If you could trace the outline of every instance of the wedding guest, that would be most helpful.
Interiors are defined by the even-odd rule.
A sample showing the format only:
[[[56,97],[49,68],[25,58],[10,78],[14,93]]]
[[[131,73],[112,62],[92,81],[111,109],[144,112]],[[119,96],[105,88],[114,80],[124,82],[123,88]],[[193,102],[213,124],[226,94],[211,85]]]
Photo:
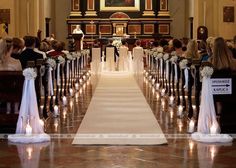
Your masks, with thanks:
[[[113,47],[115,51],[114,60],[116,63],[116,56],[120,57],[119,56],[119,53],[117,47],[112,44],[114,42],[112,41],[114,40],[110,39],[108,44],[105,49],[105,56],[106,54],[106,48],[109,47]]]
[[[152,50],[155,51],[159,52],[163,52],[163,47],[161,46],[160,45],[158,41],[154,41],[153,43],[153,47]]]
[[[206,41],[207,47],[207,52],[209,56],[210,57],[211,57],[213,53],[212,52],[214,44],[215,38],[213,37],[208,37]]]
[[[46,40],[46,42],[48,42],[50,47],[48,51],[47,50],[47,55],[50,51],[51,52],[55,51],[56,46],[58,42],[57,40],[50,41]]]
[[[175,54],[178,56],[182,57],[184,54],[183,50],[182,49],[182,42],[181,41],[177,39],[173,39],[173,47],[175,51]]]
[[[42,54],[44,59],[48,58],[47,57],[45,52],[39,50],[40,46],[40,42],[38,38],[36,36],[35,41],[35,46],[34,51],[40,54]]]
[[[210,60],[210,61],[213,65],[213,67],[217,70],[224,70],[235,71],[236,69],[236,59],[234,59],[232,54],[226,44],[224,39],[221,37],[219,37],[215,39],[213,50],[213,54]]]
[[[236,59],[236,34],[233,39],[233,48],[231,50],[234,58]]]
[[[207,45],[205,41],[201,40],[198,45],[200,58],[202,63],[203,62],[204,62],[208,60],[210,56],[209,55],[207,51]]]
[[[132,51],[133,57],[133,67],[134,73],[137,77],[139,75],[143,72],[144,66],[143,62],[144,52],[142,46],[141,48],[141,43],[140,41],[136,41],[136,47],[133,48],[133,53]]]
[[[118,68],[119,66],[119,71],[128,71],[130,66],[129,67],[129,63],[128,50],[130,49],[128,49],[126,40],[122,40],[122,42],[121,40],[122,44],[119,49],[119,55],[120,53],[119,62]]]
[[[54,47],[54,49],[55,51],[48,52],[49,57],[56,58],[60,56],[64,56],[66,54],[62,52],[63,50],[63,46],[62,42],[57,42]]]
[[[11,56],[13,49],[13,40],[10,38],[2,38],[4,39],[0,39],[0,71],[21,71],[21,65],[19,61],[11,57]],[[9,114],[10,114],[11,110],[11,104],[12,103],[8,102],[6,104],[6,113]],[[14,112],[17,113],[18,113],[18,107],[19,103],[17,102],[15,103],[14,104]]]
[[[196,59],[200,59],[198,52],[198,45],[196,40],[190,40],[187,46],[187,50],[185,54],[185,57],[190,59],[192,60]]]
[[[49,47],[48,43],[44,42],[41,42],[40,45],[39,50],[45,52],[46,54],[49,49]]]
[[[5,38],[0,40],[0,70],[3,71],[18,71],[22,70],[21,67],[21,65],[19,61],[11,57],[11,56],[13,49],[13,40],[10,38]]]
[[[23,39],[21,38],[16,38],[16,37],[12,39],[13,41],[13,50],[11,56],[12,58],[19,59],[19,57],[21,53],[25,48],[25,44]]]
[[[43,55],[38,53],[34,51],[35,45],[35,37],[31,36],[26,36],[24,37],[25,45],[26,49],[21,53],[19,59],[21,63],[22,67],[22,69],[25,69],[27,66],[27,62],[30,61],[36,61],[38,59],[43,59]]]

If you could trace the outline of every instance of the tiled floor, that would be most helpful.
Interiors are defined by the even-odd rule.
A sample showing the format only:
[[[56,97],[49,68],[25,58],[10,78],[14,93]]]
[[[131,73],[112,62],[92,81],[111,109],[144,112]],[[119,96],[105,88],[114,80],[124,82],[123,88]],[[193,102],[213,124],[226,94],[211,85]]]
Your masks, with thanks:
[[[0,141],[0,167],[25,167],[29,168],[40,167],[48,168],[53,167],[63,167],[68,168],[72,167],[91,168],[155,168],[159,167],[163,168],[172,167],[187,167],[185,168],[200,167],[205,168],[218,167],[233,168],[236,164],[236,143],[228,144],[206,144],[194,142],[188,138],[190,134],[186,134],[187,128],[187,119],[185,118],[181,119],[176,117],[176,109],[169,106],[167,106],[167,101],[162,98],[157,99],[156,93],[153,93],[151,87],[147,84],[144,83],[142,87],[146,98],[152,109],[168,140],[168,145],[154,146],[75,146],[71,145],[73,139],[73,135],[77,130],[83,118],[92,96],[93,85],[90,82],[77,99],[76,96],[66,109],[61,108],[62,114],[59,118],[49,118],[46,122],[45,126],[46,132],[52,134],[52,141],[48,143],[31,145],[9,144],[7,140],[2,138]],[[164,100],[165,102],[165,107],[162,106]]]

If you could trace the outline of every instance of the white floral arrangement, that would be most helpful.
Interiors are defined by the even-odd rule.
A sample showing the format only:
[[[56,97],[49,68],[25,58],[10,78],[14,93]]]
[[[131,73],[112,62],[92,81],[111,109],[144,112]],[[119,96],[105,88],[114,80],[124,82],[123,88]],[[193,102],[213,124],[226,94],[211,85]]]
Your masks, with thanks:
[[[77,52],[76,54],[78,58],[81,57],[82,53],[81,55],[81,52]]]
[[[54,59],[48,58],[46,62],[48,64],[49,64],[50,67],[55,68],[56,66],[56,61]]]
[[[203,77],[207,77],[207,78],[212,76],[212,75],[214,71],[214,69],[212,67],[206,66],[201,70],[201,76]]]
[[[90,55],[90,50],[88,48],[86,51],[87,56],[88,55]]]
[[[163,48],[162,47],[158,47],[157,50],[157,52],[162,53],[163,53]]]
[[[160,59],[163,58],[163,53],[158,53],[156,57],[156,59]]]
[[[37,76],[37,75],[36,71],[32,68],[25,68],[27,69],[23,70],[23,75],[24,75],[26,80],[31,80],[36,78]]]
[[[164,61],[168,60],[169,58],[169,54],[167,53],[165,53],[163,57]]]
[[[177,55],[176,54],[176,51],[172,51],[170,55],[173,56]]]
[[[175,55],[171,57],[170,60],[172,63],[177,63],[178,58],[179,57]]]
[[[61,56],[59,56],[58,59],[59,63],[62,64],[65,62],[65,58]]]
[[[72,53],[68,53],[67,55],[66,53],[66,58],[69,60],[73,60],[74,59],[72,55],[70,54]]]
[[[179,65],[181,69],[185,69],[187,67],[188,61],[187,59],[182,59],[184,60],[180,61]]]
[[[118,50],[122,44],[121,39],[115,39],[112,43],[112,45],[116,47]]]

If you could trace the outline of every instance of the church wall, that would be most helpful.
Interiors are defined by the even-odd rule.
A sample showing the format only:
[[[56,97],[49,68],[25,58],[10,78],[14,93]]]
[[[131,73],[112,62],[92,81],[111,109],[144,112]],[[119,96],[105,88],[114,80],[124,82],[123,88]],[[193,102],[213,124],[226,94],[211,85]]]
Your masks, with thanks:
[[[54,33],[57,39],[61,41],[67,41],[66,39],[68,36],[68,30],[66,20],[68,15],[69,15],[71,7],[71,1],[69,0],[59,0],[61,1],[56,0],[55,5],[55,12],[54,29]]]
[[[171,36],[175,38],[178,38],[189,37],[188,25],[188,16],[186,11],[188,8],[188,7],[185,0],[172,0],[168,2],[170,3],[169,4],[170,14],[172,19],[171,28]]]
[[[225,38],[226,39],[232,39],[235,34],[236,36],[236,1],[228,0],[207,0],[206,3],[206,26],[208,29],[208,36],[215,36],[213,37],[221,36]],[[204,0],[195,0],[195,6],[194,31],[194,36],[196,39],[197,34],[196,30],[198,26],[200,26],[204,25],[204,6],[203,4]],[[234,6],[235,14],[234,12],[235,18],[234,22],[223,22],[223,7],[226,6]]]

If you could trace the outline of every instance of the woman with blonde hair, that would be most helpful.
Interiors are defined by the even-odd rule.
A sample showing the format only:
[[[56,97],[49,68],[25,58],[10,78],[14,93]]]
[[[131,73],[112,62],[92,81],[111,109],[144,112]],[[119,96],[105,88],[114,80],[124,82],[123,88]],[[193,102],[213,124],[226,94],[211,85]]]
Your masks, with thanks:
[[[236,69],[236,59],[234,59],[231,52],[227,46],[225,40],[221,37],[219,37],[215,39],[213,49],[213,55],[210,61],[213,65],[215,69],[220,70],[231,70],[235,71]]]
[[[195,59],[199,59],[200,55],[199,57],[198,50],[198,45],[196,40],[190,40],[187,45],[187,50],[185,54],[185,57],[191,59],[191,60]]]
[[[20,62],[17,60],[12,58],[11,56],[13,49],[13,42],[11,38],[5,38],[0,40],[0,71],[17,71],[22,70]]]

